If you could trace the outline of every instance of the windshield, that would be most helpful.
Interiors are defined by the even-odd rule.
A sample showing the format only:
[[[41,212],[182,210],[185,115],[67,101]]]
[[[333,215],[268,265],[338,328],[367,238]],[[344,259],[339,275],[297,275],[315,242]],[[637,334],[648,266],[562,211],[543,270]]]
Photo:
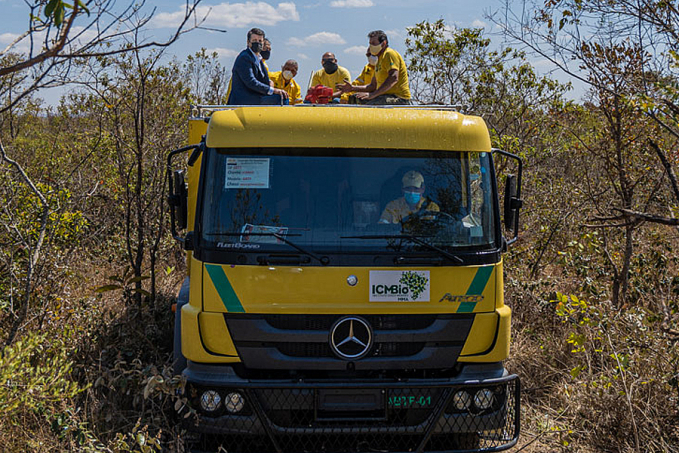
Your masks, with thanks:
[[[391,150],[249,148],[238,150],[209,150],[206,157],[202,215],[200,229],[205,246],[221,249],[288,251],[293,250],[331,252],[381,250],[397,247],[407,250],[430,251],[488,247],[495,243],[494,212],[489,153]]]

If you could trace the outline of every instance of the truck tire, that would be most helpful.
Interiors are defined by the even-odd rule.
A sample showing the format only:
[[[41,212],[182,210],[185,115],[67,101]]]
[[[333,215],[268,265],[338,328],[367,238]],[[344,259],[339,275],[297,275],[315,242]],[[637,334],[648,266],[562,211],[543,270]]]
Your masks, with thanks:
[[[184,280],[177,299],[176,306],[174,325],[173,354],[173,371],[175,375],[180,375],[187,365],[187,361],[182,352],[181,347],[181,308],[189,302],[189,279],[188,277]]]

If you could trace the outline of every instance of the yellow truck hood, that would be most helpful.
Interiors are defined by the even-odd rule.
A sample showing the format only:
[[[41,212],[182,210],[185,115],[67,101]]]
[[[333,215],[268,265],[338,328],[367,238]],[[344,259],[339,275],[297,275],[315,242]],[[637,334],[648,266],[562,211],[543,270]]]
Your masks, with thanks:
[[[390,268],[340,267],[248,266],[205,264],[202,274],[203,284],[202,298],[203,310],[210,312],[253,313],[373,314],[384,313],[402,314],[415,313],[456,313],[489,312],[495,310],[498,273],[502,272],[501,262],[495,265],[481,266],[421,268]],[[353,287],[347,281],[350,276],[356,277],[357,283]]]

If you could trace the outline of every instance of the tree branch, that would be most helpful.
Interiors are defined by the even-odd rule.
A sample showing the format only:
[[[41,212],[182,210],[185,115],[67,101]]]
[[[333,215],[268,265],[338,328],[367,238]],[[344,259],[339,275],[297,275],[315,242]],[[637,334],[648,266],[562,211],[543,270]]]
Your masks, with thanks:
[[[630,217],[634,217],[642,221],[661,224],[671,226],[679,226],[679,219],[667,217],[625,209],[620,209],[616,208],[616,210],[621,212]]]
[[[649,143],[658,156],[663,166],[667,173],[676,201],[679,202],[679,185],[670,163],[667,158],[664,152],[660,148],[653,140],[649,140]]]
[[[24,244],[28,250],[28,261],[26,267],[26,271],[23,300],[20,315],[16,318],[5,342],[5,346],[11,345],[28,313],[29,304],[33,283],[35,267],[40,257],[40,253],[45,239],[49,217],[49,205],[45,197],[38,189],[19,163],[7,156],[4,146],[0,137],[0,156],[4,162],[15,168],[25,183],[36,196],[39,200],[42,207],[42,211],[40,217],[40,227],[37,241],[31,253],[31,247],[27,240],[23,240]]]
[[[55,45],[44,52],[34,57],[11,66],[0,68],[0,77],[9,74],[14,73],[41,63],[50,58],[57,56],[67,43],[68,38],[68,34],[79,11],[79,6],[78,2],[74,2],[73,9],[68,21],[59,33],[59,37]]]

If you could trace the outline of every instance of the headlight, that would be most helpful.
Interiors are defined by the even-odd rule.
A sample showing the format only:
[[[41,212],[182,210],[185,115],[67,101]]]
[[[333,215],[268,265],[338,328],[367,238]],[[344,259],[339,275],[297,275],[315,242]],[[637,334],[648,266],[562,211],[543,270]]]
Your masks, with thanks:
[[[208,412],[212,412],[218,409],[221,402],[221,398],[218,392],[214,390],[206,390],[201,396],[200,405],[203,410]]]
[[[240,393],[236,392],[232,392],[226,396],[224,404],[226,409],[231,413],[237,413],[241,411],[244,407],[245,403],[245,398]]]
[[[466,410],[470,407],[472,398],[470,394],[463,390],[460,390],[454,395],[453,400],[453,404],[456,409],[461,411]]]
[[[478,409],[483,410],[487,409],[491,407],[493,403],[494,395],[492,391],[488,389],[484,389],[477,391],[474,397],[474,404]]]

